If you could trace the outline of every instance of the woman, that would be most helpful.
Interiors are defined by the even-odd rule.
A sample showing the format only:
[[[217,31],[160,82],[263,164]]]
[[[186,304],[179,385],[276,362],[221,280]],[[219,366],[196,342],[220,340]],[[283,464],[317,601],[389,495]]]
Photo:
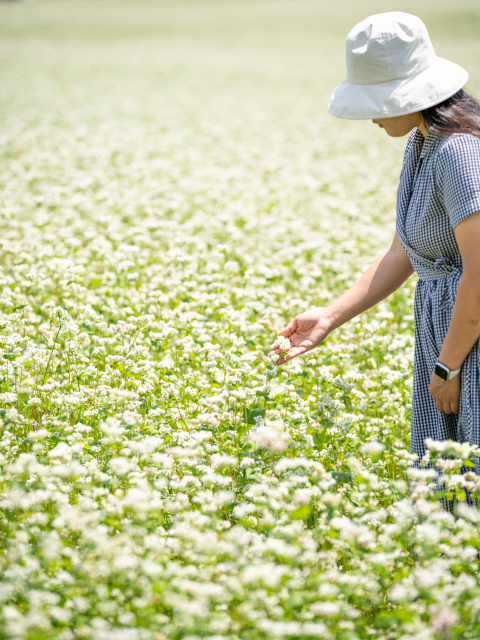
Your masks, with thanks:
[[[397,196],[397,230],[391,247],[378,258],[355,285],[326,309],[314,308],[296,317],[280,334],[291,341],[286,355],[278,360],[279,365],[317,346],[336,328],[381,301],[402,285],[415,270],[419,277],[415,298],[415,351],[412,408],[411,450],[421,458],[425,452],[424,439],[465,441],[480,445],[480,103],[461,90],[468,78],[467,72],[454,63],[436,57],[424,24],[416,17],[399,11],[372,16],[355,26],[347,38],[347,80],[338,86],[330,99],[329,112],[338,117],[350,119],[370,119],[394,138],[412,132],[407,143]],[[275,343],[271,352],[280,353]]]

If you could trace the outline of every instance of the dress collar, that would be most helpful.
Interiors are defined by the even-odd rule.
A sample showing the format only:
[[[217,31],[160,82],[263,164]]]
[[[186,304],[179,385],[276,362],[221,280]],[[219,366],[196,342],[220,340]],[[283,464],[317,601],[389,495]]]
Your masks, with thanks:
[[[441,137],[429,132],[426,138],[424,138],[422,133],[417,129],[415,134],[414,143],[420,147],[421,147],[420,158],[421,159],[425,158],[433,148]]]

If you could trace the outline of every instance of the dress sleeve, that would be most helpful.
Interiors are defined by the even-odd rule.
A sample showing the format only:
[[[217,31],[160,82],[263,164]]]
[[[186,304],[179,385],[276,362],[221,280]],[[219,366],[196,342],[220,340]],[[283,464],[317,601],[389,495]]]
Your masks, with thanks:
[[[437,183],[452,227],[456,227],[461,221],[480,210],[480,139],[470,135],[452,135],[444,144],[439,154],[439,160],[437,166]]]

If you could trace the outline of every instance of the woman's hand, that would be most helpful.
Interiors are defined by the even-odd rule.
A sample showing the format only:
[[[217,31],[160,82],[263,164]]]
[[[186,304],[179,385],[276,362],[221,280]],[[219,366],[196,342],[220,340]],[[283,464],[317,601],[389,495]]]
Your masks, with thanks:
[[[289,323],[279,334],[279,335],[289,339],[291,347],[286,354],[277,361],[277,366],[282,364],[289,360],[314,348],[324,341],[333,328],[332,324],[332,320],[323,309],[313,308],[305,312],[300,314]],[[275,343],[270,346],[271,354],[278,354],[281,352]]]
[[[433,372],[431,378],[429,389],[431,396],[435,399],[437,410],[446,414],[459,414],[459,407],[461,384],[461,373],[451,380],[445,381]]]

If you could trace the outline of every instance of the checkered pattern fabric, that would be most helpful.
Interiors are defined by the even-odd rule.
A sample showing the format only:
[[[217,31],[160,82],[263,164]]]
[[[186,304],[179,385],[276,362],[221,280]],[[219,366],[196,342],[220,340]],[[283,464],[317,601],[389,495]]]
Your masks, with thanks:
[[[457,289],[462,273],[462,262],[454,233],[454,227],[471,214],[480,211],[480,139],[468,135],[456,134],[446,137],[429,134],[422,145],[424,138],[417,129],[410,136],[406,149],[397,197],[397,234],[419,277],[415,295],[415,347],[411,434],[411,450],[421,458],[425,452],[425,439],[443,440],[448,439],[480,445],[480,341],[476,342],[462,367],[460,415],[447,415],[438,411],[428,389],[431,376],[449,326]]]

